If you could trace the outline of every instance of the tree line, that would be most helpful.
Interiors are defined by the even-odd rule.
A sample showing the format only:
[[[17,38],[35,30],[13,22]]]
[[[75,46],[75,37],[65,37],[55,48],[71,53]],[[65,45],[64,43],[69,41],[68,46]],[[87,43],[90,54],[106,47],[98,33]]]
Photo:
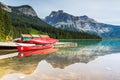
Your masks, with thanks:
[[[6,36],[8,36],[9,35],[13,37],[13,39],[16,38],[21,37],[21,34],[32,34],[33,30],[35,34],[35,32],[38,34],[48,34],[50,37],[58,39],[102,39],[98,36],[93,34],[90,34],[83,32],[68,31],[66,30],[54,28],[54,27],[46,23],[39,18],[38,17],[34,17],[22,14],[22,12],[20,15],[19,11],[17,14],[17,11],[14,11],[10,13],[8,12],[3,11],[0,7],[0,40],[5,40]]]
[[[3,11],[0,5],[0,41],[4,41],[6,38],[7,37],[12,35],[12,27],[10,19],[6,12]]]

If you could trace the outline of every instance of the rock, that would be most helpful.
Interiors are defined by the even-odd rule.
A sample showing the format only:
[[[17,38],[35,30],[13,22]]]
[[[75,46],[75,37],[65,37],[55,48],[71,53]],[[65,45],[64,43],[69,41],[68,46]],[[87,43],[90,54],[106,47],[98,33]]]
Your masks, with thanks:
[[[4,4],[5,3],[0,2],[0,4],[1,8],[8,12],[12,12],[11,8]]]
[[[18,7],[18,10],[22,13],[27,15],[36,16],[37,16],[36,12],[34,10],[31,6],[27,5],[23,5],[23,6]]]
[[[60,10],[56,11],[52,11],[49,16],[48,15],[45,19],[45,23],[46,22],[51,25],[57,28],[59,28],[67,30],[79,32],[77,31],[83,31],[91,34],[95,34],[101,36],[103,38],[120,38],[120,32],[119,34],[120,30],[120,26],[111,25],[97,22],[97,21],[93,19],[88,17],[88,16],[85,15],[81,16],[74,16],[70,14],[63,11],[63,10]]]

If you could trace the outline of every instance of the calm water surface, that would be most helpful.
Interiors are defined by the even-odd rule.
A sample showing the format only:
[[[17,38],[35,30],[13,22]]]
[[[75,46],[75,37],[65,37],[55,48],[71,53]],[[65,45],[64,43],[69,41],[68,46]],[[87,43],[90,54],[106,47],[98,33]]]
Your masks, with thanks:
[[[45,55],[35,55],[28,57],[20,58],[16,57],[5,59],[0,60],[0,76],[1,80],[120,80],[120,40],[78,40],[63,40],[61,41],[77,42],[78,46],[76,47],[65,47],[59,48],[59,50],[58,51],[51,54]]]

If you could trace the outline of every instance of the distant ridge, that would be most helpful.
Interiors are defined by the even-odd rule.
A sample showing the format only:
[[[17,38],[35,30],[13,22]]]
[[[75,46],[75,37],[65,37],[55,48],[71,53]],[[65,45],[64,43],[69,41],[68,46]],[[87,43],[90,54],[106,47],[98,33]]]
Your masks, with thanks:
[[[12,10],[17,12],[18,13],[28,15],[33,16],[37,16],[36,12],[34,10],[31,6],[27,5],[23,5],[21,6],[13,7],[9,6],[13,9]]]
[[[100,23],[93,19],[88,17],[88,16],[85,15],[81,16],[74,16],[70,14],[63,11],[64,10],[59,10],[57,11],[52,11],[49,16],[46,16],[45,18],[45,22],[46,22],[51,25],[57,27],[55,28],[60,28],[66,30],[74,31],[79,32],[80,30],[80,32],[82,31],[94,34],[96,34],[102,37],[103,38],[120,38],[120,26],[117,26],[108,24]]]

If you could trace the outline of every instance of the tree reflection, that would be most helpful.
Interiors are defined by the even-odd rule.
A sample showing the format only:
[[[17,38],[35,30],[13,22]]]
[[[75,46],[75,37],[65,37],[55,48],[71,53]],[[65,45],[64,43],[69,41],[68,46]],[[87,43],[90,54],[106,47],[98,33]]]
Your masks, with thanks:
[[[120,45],[120,41],[118,40],[102,40],[104,41],[96,40],[81,40],[76,43],[78,43],[78,47],[76,48],[73,47],[69,48],[71,47],[67,48],[60,48],[60,50],[55,54],[53,54],[47,57],[46,60],[49,63],[55,68],[59,68],[63,69],[68,66],[75,63],[86,63],[86,64],[91,61],[92,61],[98,57],[99,56],[101,56],[114,53],[116,52],[120,52],[120,48],[119,50]]]
[[[29,55],[29,57],[20,58],[16,57],[6,59],[0,60],[0,77],[1,77],[7,74],[16,73],[21,73],[28,74],[33,73],[33,72],[36,68],[39,62],[44,59],[48,56],[49,56],[49,54],[57,51],[59,49],[55,48],[49,48],[51,49],[39,50],[24,52],[31,55]],[[32,53],[33,53],[35,54],[30,54]],[[35,55],[36,54],[38,55]]]

